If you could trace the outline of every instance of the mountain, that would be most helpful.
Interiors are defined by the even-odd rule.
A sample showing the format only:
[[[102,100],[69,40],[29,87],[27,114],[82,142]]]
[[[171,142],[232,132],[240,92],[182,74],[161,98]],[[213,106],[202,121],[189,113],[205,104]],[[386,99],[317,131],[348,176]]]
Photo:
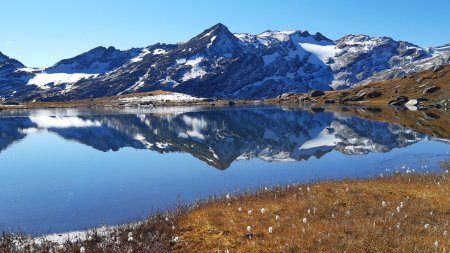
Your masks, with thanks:
[[[432,52],[446,52],[450,51],[450,43],[440,46],[436,47],[434,47],[429,50]]]
[[[141,49],[132,49],[124,51],[119,50],[113,47],[97,47],[87,52],[72,58],[63,60],[50,67],[44,70],[45,72],[50,74],[55,73],[66,73],[71,74],[75,73],[96,74],[102,74],[115,69],[121,66],[140,53]]]
[[[15,59],[10,58],[2,53],[0,51],[0,101],[6,99],[15,97],[18,90],[18,86],[22,86],[31,76],[29,73],[20,71],[20,70],[26,68],[22,63]]]
[[[395,148],[404,147],[424,139],[425,135],[401,126],[380,122],[345,116],[339,113],[286,110],[270,107],[244,108],[237,110],[222,108],[211,110],[203,108],[194,109],[178,108],[176,112],[172,112],[167,108],[155,108],[153,113],[141,114],[105,114],[97,113],[78,115],[72,111],[69,116],[51,116],[31,111],[29,115],[14,117],[0,117],[0,152],[29,135],[42,131],[55,133],[65,139],[72,140],[102,151],[116,151],[125,147],[150,150],[162,153],[173,152],[187,153],[221,170],[228,168],[235,161],[240,160],[261,159],[267,161],[281,161],[306,160],[312,157],[320,158],[333,150],[349,155],[365,154],[375,152],[388,152]]]
[[[18,82],[16,86],[10,86],[0,96],[22,100],[58,101],[118,95],[128,93],[161,90],[175,91],[201,97],[208,97],[242,99],[258,99],[274,97],[287,92],[306,92],[312,90],[325,90],[342,89],[365,83],[372,80],[382,80],[411,74],[419,70],[427,70],[435,66],[450,64],[449,58],[448,45],[432,48],[422,48],[409,42],[397,41],[388,37],[372,37],[364,35],[348,35],[334,41],[319,33],[311,34],[307,31],[296,30],[286,31],[266,31],[257,35],[242,33],[232,33],[224,24],[217,24],[184,43],[172,44],[156,44],[148,47],[121,51],[114,48],[98,47],[76,57],[60,61],[55,65],[40,72],[27,72],[31,78]],[[15,88],[21,88],[28,91],[10,97]]]
[[[123,51],[113,48],[97,47],[87,52],[69,59],[62,60],[50,67],[42,69],[36,68],[27,68],[21,63],[0,53],[0,96],[7,99],[11,97],[27,97],[29,100],[34,99],[41,99],[48,92],[57,92],[55,91],[65,92],[71,89],[75,83],[83,79],[88,78],[93,79],[99,75],[104,74],[117,68],[139,55],[142,49],[132,49]]]

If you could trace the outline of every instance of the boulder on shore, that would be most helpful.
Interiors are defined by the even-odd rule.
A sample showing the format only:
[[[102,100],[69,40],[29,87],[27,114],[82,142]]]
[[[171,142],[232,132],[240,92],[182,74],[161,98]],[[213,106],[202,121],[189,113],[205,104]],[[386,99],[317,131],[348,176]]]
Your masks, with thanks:
[[[430,86],[432,87],[428,87],[424,89],[423,94],[426,94],[433,93],[440,89],[440,87],[438,86]]]
[[[8,102],[4,102],[3,105],[20,105],[20,103],[13,101],[6,101]]]
[[[326,94],[322,91],[316,90],[314,90],[310,92],[310,96],[312,97],[316,97],[323,96]]]
[[[364,94],[360,95],[362,94],[357,95],[359,94],[353,95],[355,96],[350,97],[350,101],[360,101],[364,100],[365,96],[365,92]]]
[[[408,102],[408,97],[404,96],[397,96],[396,99],[389,101],[388,104],[394,106],[401,106]]]
[[[379,97],[383,95],[383,93],[379,91],[371,91],[371,92],[367,94],[367,97],[371,99]]]

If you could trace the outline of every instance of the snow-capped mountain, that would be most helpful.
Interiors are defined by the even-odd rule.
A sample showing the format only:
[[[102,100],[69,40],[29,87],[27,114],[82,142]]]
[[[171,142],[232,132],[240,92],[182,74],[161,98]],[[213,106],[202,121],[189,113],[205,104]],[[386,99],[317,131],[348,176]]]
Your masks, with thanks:
[[[119,50],[112,47],[107,48],[103,47],[97,47],[83,54],[67,59],[61,61],[48,68],[27,68],[17,60],[9,58],[0,53],[0,96],[6,99],[17,97],[21,98],[38,99],[45,95],[47,92],[62,91],[66,92],[70,90],[75,83],[83,79],[93,79],[99,75],[104,74],[117,68],[123,65],[135,57],[138,56],[142,49],[132,49],[124,51]]]
[[[217,24],[184,43],[174,44],[156,44],[148,47],[122,51],[112,48],[99,47],[73,58],[61,61],[49,68],[43,70],[23,69],[17,68],[11,72],[22,77],[12,82],[8,82],[9,76],[0,80],[0,96],[26,100],[45,100],[50,101],[80,99],[156,90],[160,89],[179,92],[201,97],[256,99],[273,97],[286,92],[306,92],[313,89],[322,90],[341,89],[364,83],[370,80],[382,80],[429,69],[435,66],[450,64],[449,58],[448,45],[432,48],[423,48],[407,42],[394,40],[387,37],[372,37],[364,35],[348,35],[334,41],[319,33],[311,34],[307,31],[294,30],[290,31],[267,31],[257,35],[241,33],[232,33],[222,24]],[[15,95],[11,96],[12,91],[16,91]]]
[[[397,147],[404,147],[424,139],[425,135],[403,127],[382,122],[371,121],[330,112],[314,113],[307,111],[290,111],[267,107],[259,108],[242,108],[238,110],[230,110],[225,108],[212,110],[203,109],[187,111],[179,107],[175,113],[166,108],[155,108],[155,113],[143,114],[115,114],[111,115],[98,113],[79,115],[73,110],[68,115],[52,116],[37,111],[21,117],[0,117],[0,152],[30,134],[42,131],[49,131],[69,140],[73,140],[101,151],[115,151],[124,147],[153,150],[161,153],[174,152],[188,153],[218,169],[227,169],[235,160],[261,159],[267,161],[283,161],[306,160],[314,157],[319,158],[334,150],[349,155],[365,154],[375,152],[388,152]]]
[[[97,47],[87,52],[72,58],[63,60],[50,67],[44,70],[48,73],[66,73],[70,74],[74,73],[97,74],[102,74],[121,66],[140,53],[141,49],[132,49],[124,51],[119,50],[113,47],[106,48],[104,47]]]
[[[434,47],[429,50],[432,52],[449,52],[450,50],[450,43],[440,46],[436,47]]]

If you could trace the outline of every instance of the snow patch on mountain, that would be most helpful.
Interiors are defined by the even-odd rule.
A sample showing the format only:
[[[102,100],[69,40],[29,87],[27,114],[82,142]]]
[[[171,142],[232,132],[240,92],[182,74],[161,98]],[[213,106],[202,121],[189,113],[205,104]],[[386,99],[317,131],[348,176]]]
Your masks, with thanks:
[[[22,72],[33,73],[40,72],[44,69],[42,68],[35,68],[23,67],[25,68],[20,68],[15,71],[18,72]]]
[[[41,89],[51,89],[50,84],[55,85],[68,84],[75,83],[83,79],[97,76],[99,74],[82,74],[78,73],[74,74],[60,73],[53,73],[53,74],[42,72],[44,73],[40,73],[36,74],[33,78],[28,81],[27,85],[35,85],[39,87]]]
[[[185,82],[192,79],[200,78],[207,74],[207,73],[204,69],[197,67],[192,67],[191,70],[185,73],[182,78],[182,81]]]
[[[204,58],[203,56],[196,55],[192,57],[183,64],[188,65],[189,65],[193,67],[197,66]]]
[[[186,58],[179,58],[181,59],[177,59],[176,62],[177,65],[184,64],[187,62]]]
[[[201,98],[195,97],[188,95],[180,93],[168,93],[164,94],[160,94],[144,96],[128,97],[120,98],[119,101],[127,103],[136,102],[142,103],[145,102],[165,102],[163,101],[170,102],[182,102],[197,101],[203,99]]]
[[[303,49],[304,48],[307,51],[317,56],[322,62],[327,63],[329,59],[333,57],[341,51],[334,45],[321,45],[309,43],[299,43]]]
[[[153,50],[153,54],[156,55],[162,55],[167,53],[168,52],[164,49],[160,48]]]
[[[149,51],[149,50],[145,48],[137,57],[131,59],[130,62],[135,63],[135,62],[139,62],[143,60],[145,56],[151,53],[151,51]]]
[[[197,55],[193,55],[189,60],[182,59],[178,59],[180,60],[176,62],[181,62],[178,64],[183,64],[189,66],[190,66],[190,70],[185,73],[181,78],[183,82],[200,77],[200,78],[207,73],[200,65],[204,58],[204,56]]]

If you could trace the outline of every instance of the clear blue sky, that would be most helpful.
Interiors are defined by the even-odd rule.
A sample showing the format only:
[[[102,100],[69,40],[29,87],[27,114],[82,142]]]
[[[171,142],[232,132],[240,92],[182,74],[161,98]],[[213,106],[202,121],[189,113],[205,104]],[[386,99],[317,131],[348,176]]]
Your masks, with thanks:
[[[380,0],[374,1],[352,0],[339,1],[333,0],[225,0],[218,1],[208,0],[34,0],[4,0],[0,5],[0,51],[23,62],[26,66],[48,66],[64,58],[68,58],[98,46],[114,46],[120,49],[145,46],[158,42],[165,42],[169,43],[185,41],[218,22],[225,24],[233,32],[242,32],[259,33],[265,30],[299,29],[322,33],[333,40],[348,34],[366,34],[374,36],[383,35],[412,42],[421,46],[432,46],[450,43],[450,0]]]

